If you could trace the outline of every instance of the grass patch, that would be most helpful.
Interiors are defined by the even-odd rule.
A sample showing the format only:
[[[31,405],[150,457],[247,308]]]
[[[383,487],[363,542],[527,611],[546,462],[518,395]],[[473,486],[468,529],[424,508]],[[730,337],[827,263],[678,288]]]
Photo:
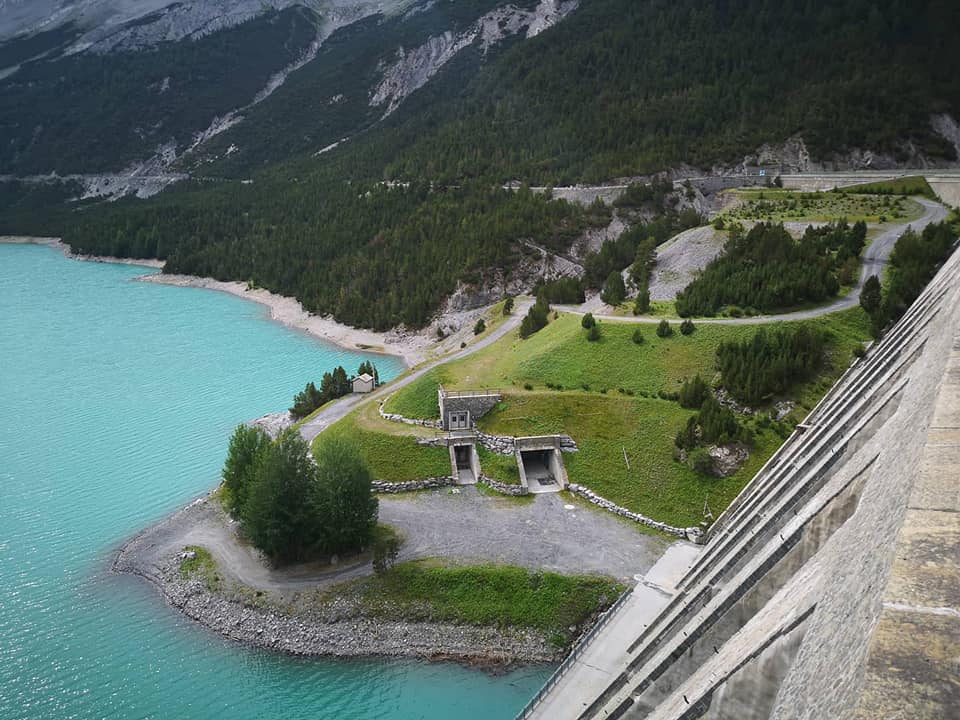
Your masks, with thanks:
[[[447,622],[470,625],[533,628],[550,633],[562,633],[566,641],[569,626],[577,626],[616,600],[625,588],[613,579],[599,576],[567,576],[546,572],[535,572],[520,567],[487,565],[471,566],[447,565],[433,559],[399,564],[384,574],[354,581],[354,588],[360,595],[365,614],[392,620]]]
[[[741,326],[699,325],[691,336],[681,336],[677,327],[674,337],[664,339],[657,337],[654,325],[600,322],[602,337],[596,342],[587,341],[578,316],[565,314],[527,340],[506,337],[472,356],[444,365],[444,384],[453,390],[479,387],[520,388],[528,385],[541,392],[547,383],[564,389],[598,393],[605,389],[609,394],[616,394],[621,390],[654,396],[660,391],[673,392],[684,379],[699,373],[712,377],[713,360],[717,345],[724,340],[744,339],[752,334],[753,328]],[[425,406],[429,396],[432,413],[436,417],[436,381],[425,378],[397,392],[394,406],[386,408]],[[646,340],[640,346],[633,342],[633,332],[639,326]]]
[[[394,435],[365,429],[358,424],[356,414],[351,414],[327,429],[314,440],[314,449],[327,438],[344,437],[355,441],[377,480],[398,482],[449,475],[451,470],[448,448],[418,446],[414,437],[407,435]]]
[[[448,369],[450,365],[444,365],[428,371],[422,376],[405,387],[394,393],[387,401],[384,406],[385,412],[399,414],[409,418],[430,419],[435,419],[439,417],[438,397],[437,393],[438,385],[448,384],[453,377]]]
[[[185,551],[195,553],[192,559],[187,558],[182,560],[180,566],[180,576],[182,580],[198,579],[202,581],[210,591],[216,591],[222,588],[223,581],[218,572],[216,562],[208,550],[200,546],[193,545],[185,547]]]
[[[922,207],[917,203],[904,197],[890,194],[869,194],[851,189],[841,191],[823,192],[797,192],[786,190],[756,189],[746,189],[731,191],[740,199],[740,204],[724,212],[724,220],[790,222],[823,222],[845,218],[851,223],[862,220],[868,223],[907,222],[923,215]]]
[[[838,193],[846,193],[900,195],[920,195],[935,200],[936,196],[926,179],[922,176],[908,176],[900,178],[856,185],[837,189]]]
[[[477,451],[482,471],[486,476],[503,483],[519,485],[520,481],[519,469],[514,455],[502,455],[491,452],[478,444]]]

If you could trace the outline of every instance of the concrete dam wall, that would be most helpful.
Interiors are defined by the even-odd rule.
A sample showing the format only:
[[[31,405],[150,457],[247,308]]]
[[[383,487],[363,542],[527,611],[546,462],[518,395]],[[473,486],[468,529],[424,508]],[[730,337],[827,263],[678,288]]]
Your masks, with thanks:
[[[617,645],[617,659],[605,672],[559,678],[525,712],[526,717],[586,719],[647,718],[654,720],[864,720],[875,718],[938,720],[960,716],[960,444],[960,252],[955,252],[903,318],[845,374],[707,532],[705,543],[674,583],[656,588],[659,599],[641,622],[609,621],[619,638],[601,631],[591,641],[591,648]]]

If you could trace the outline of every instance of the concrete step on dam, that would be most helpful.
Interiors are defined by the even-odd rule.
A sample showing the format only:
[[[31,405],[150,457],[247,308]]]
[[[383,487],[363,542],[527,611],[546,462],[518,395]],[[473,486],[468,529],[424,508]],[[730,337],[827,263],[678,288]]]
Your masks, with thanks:
[[[941,720],[960,717],[960,354],[960,252],[955,252],[902,319],[845,374],[712,526],[701,549],[684,555],[684,568],[673,567],[668,583],[645,578],[600,629],[520,716],[556,720],[647,718],[654,720],[819,720],[892,718]]]

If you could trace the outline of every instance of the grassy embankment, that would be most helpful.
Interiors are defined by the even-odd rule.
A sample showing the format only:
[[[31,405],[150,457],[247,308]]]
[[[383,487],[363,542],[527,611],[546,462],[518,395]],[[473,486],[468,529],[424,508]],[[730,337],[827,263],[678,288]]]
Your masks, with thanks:
[[[852,223],[862,220],[869,224],[897,224],[908,222],[921,216],[923,211],[919,204],[907,198],[884,194],[868,194],[868,190],[857,193],[852,191],[808,192],[764,188],[760,189],[744,189],[729,191],[736,199],[735,204],[722,213],[724,220],[788,222],[827,222],[843,218]]]
[[[713,379],[716,348],[723,340],[744,340],[760,326],[728,326],[700,324],[692,335],[660,339],[651,326],[640,326],[646,342],[638,346],[631,339],[637,325],[601,322],[602,338],[596,342],[587,341],[578,316],[564,315],[530,338],[522,341],[512,335],[468,358],[441,366],[397,393],[387,404],[387,410],[415,417],[437,417],[435,394],[438,381],[451,388],[496,387],[504,391],[504,402],[479,422],[481,430],[517,435],[564,432],[570,434],[579,444],[581,452],[564,455],[570,480],[588,486],[612,500],[657,519],[682,526],[700,522],[705,499],[714,514],[726,506],[779,445],[790,425],[800,420],[849,364],[854,348],[869,336],[868,324],[860,308],[809,321],[831,334],[829,366],[819,379],[796,389],[792,398],[799,404],[783,426],[763,428],[748,420],[757,432],[756,446],[748,463],[730,478],[705,478],[673,459],[673,438],[692,413],[672,401],[660,399],[658,394],[676,392],[684,380],[697,374]]]
[[[366,616],[411,622],[445,622],[468,625],[530,628],[548,633],[559,648],[570,642],[568,627],[579,625],[614,602],[624,588],[613,579],[600,576],[566,576],[548,572],[537,572],[514,566],[484,565],[465,566],[449,564],[430,559],[399,564],[382,575],[374,575],[336,587],[320,596],[351,597],[358,602],[361,613]]]
[[[920,176],[908,176],[890,180],[861,184],[838,189],[836,192],[850,194],[916,195],[936,200],[936,195],[924,177]]]

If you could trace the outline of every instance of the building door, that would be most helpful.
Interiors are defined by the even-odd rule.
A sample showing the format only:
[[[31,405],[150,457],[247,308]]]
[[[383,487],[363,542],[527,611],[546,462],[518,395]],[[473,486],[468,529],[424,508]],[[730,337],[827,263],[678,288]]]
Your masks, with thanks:
[[[469,428],[469,413],[466,411],[449,412],[449,426],[450,430],[463,430]]]

